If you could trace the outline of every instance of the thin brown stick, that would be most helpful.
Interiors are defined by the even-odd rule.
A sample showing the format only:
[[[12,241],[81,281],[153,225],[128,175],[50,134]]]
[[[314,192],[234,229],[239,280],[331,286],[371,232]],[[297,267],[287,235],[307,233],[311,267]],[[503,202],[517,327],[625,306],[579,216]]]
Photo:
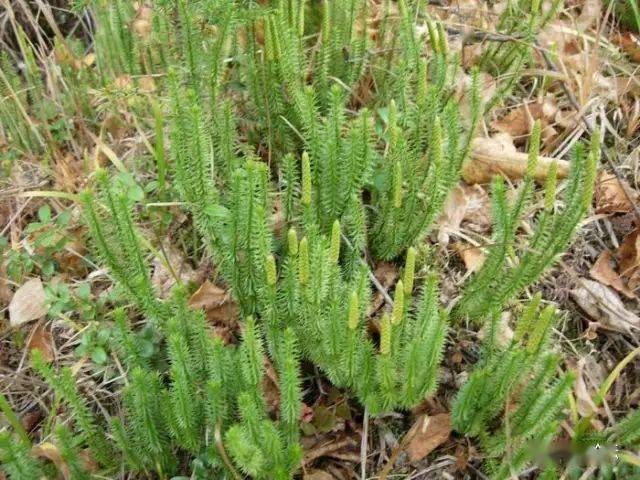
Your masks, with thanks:
[[[219,422],[215,426],[214,434],[214,438],[217,449],[223,461],[233,476],[237,480],[243,480],[243,478],[237,471],[233,465],[226,452],[222,439],[221,430],[221,426]]]
[[[346,446],[350,446],[354,444],[354,440],[350,437],[346,437],[342,439],[334,442],[330,442],[313,449],[307,451],[302,461],[302,466],[307,465],[314,460],[322,457],[339,450]]]
[[[366,261],[361,258],[360,259],[361,264],[367,267],[368,276],[370,280],[381,294],[388,305],[392,307],[394,306],[393,300],[390,296],[385,288],[379,281],[375,276],[373,272],[369,266]],[[342,240],[346,243],[349,248],[353,250],[354,248],[348,238],[343,234],[341,234]]]
[[[391,471],[400,454],[404,451],[409,443],[414,437],[418,430],[416,429],[412,429],[405,435],[401,441],[392,451],[391,455],[386,463],[376,476],[380,480],[387,480],[387,477]]]

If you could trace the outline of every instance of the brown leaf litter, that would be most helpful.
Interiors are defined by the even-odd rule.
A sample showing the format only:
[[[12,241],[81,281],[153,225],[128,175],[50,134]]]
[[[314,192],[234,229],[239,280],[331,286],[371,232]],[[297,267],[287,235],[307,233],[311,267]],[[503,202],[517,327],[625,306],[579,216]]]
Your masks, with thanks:
[[[468,273],[472,273],[480,269],[484,263],[486,257],[485,253],[481,248],[473,246],[463,242],[455,242],[452,246],[462,260]]]
[[[152,278],[152,283],[161,298],[166,298],[176,283],[178,278],[182,284],[199,283],[204,279],[204,271],[196,270],[192,267],[186,259],[181,251],[169,242],[164,242],[161,247],[162,258],[154,257],[152,264],[153,273]]]
[[[612,262],[612,256],[610,251],[604,250],[600,255],[592,267],[589,272],[592,278],[603,284],[611,287],[620,293],[624,294],[627,298],[631,299],[635,298],[634,292],[628,288],[618,272],[615,271],[611,264]]]
[[[33,278],[24,283],[14,294],[8,308],[11,327],[18,327],[23,324],[40,318],[46,315],[47,311],[45,293],[42,282],[40,278]]]
[[[638,36],[630,32],[617,32],[610,36],[610,40],[629,56],[631,60],[637,63],[640,63],[640,40]]]
[[[449,243],[449,238],[451,234],[457,234],[463,224],[468,229],[476,233],[486,233],[490,229],[492,222],[490,208],[490,201],[489,196],[484,188],[479,185],[463,185],[455,186],[443,207],[443,211],[436,223],[437,234],[437,238],[440,245],[445,246]]]
[[[412,427],[406,435],[410,438],[407,445],[407,454],[411,463],[417,463],[426,457],[426,456],[448,440],[452,431],[450,414],[446,413],[442,413],[432,416],[426,415],[420,415]]]
[[[381,261],[377,263],[373,273],[376,278],[384,289],[388,291],[392,285],[394,285],[398,277],[398,271],[394,263]],[[380,291],[376,290],[374,294],[368,309],[367,316],[370,317],[375,314],[384,303],[384,296]]]
[[[637,331],[640,326],[640,318],[634,313],[627,309],[614,290],[596,281],[591,280],[584,278],[580,278],[577,287],[571,291],[571,296],[581,309],[592,319],[595,326],[603,329],[621,333],[629,334],[633,331]]]
[[[620,276],[626,280],[629,289],[635,291],[640,287],[640,226],[625,237],[617,252]]]
[[[41,323],[36,325],[31,333],[27,342],[27,349],[30,353],[34,350],[39,350],[45,362],[49,363],[54,360],[54,341],[52,333],[44,324]]]
[[[637,228],[626,235],[618,249],[614,252],[607,250],[603,251],[598,257],[596,261],[589,271],[591,277],[604,285],[609,286],[629,299],[637,299],[638,296],[636,292],[640,286],[640,240],[639,238],[640,228]]]
[[[567,118],[570,118],[570,112],[561,111],[558,107],[556,101],[553,97],[549,95],[541,99],[525,103],[513,109],[503,117],[491,123],[491,128],[496,131],[509,134],[514,140],[515,144],[522,145],[525,139],[529,136],[536,121],[540,121],[541,127],[541,136],[543,144],[553,141],[558,134],[555,125],[565,125]]]
[[[188,303],[190,308],[203,310],[209,322],[214,325],[230,327],[235,327],[238,320],[238,309],[237,305],[233,300],[230,292],[214,284],[207,280],[201,284],[197,291],[191,296]]]
[[[614,174],[601,170],[598,174],[594,193],[595,197],[596,213],[610,214],[617,213],[628,213],[634,210],[633,202],[637,202],[640,196],[630,186],[626,181],[617,178]]]

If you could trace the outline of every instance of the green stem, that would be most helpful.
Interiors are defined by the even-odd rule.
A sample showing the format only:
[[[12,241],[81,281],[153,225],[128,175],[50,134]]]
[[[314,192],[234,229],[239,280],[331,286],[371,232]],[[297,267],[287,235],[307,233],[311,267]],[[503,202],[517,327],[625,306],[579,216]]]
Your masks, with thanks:
[[[32,446],[29,436],[27,432],[22,425],[18,417],[14,411],[6,398],[3,394],[0,394],[0,411],[3,413],[14,430],[27,445]]]

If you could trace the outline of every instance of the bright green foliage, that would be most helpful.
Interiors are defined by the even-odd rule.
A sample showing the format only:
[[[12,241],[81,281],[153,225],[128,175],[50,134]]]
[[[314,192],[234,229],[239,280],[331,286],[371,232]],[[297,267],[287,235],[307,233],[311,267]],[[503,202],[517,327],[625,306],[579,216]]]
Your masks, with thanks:
[[[244,344],[239,350],[223,344],[220,339],[210,340],[203,315],[186,309],[178,294],[175,300],[175,312],[167,326],[167,334],[170,385],[166,389],[160,382],[158,372],[138,367],[132,371],[131,382],[123,395],[126,418],[124,426],[117,421],[114,425],[114,435],[131,467],[136,470],[155,469],[159,471],[172,471],[176,468],[171,452],[174,444],[195,454],[208,448],[204,442],[214,431],[228,428],[241,405],[236,405],[242,394],[264,410],[264,402],[261,391],[263,368],[263,353],[255,330],[247,323]],[[282,376],[281,381],[282,388],[299,395],[297,378]],[[295,352],[290,349],[283,353],[283,361],[287,366],[285,370],[290,371],[292,362],[297,367]],[[236,373],[241,365],[244,382],[239,384]],[[296,468],[295,462],[287,468]],[[286,423],[288,432],[292,428]]]
[[[435,388],[438,368],[445,337],[447,322],[446,312],[439,310],[435,275],[430,276],[416,309],[411,307],[410,296],[405,294],[401,281],[397,284],[393,318],[386,327],[387,335],[381,333],[379,352],[367,333],[368,328],[365,320],[370,294],[367,274],[361,267],[352,278],[346,276],[341,266],[332,260],[335,256],[335,242],[322,235],[315,234],[301,239],[297,256],[291,255],[284,259],[275,304],[264,302],[266,314],[261,314],[263,319],[275,318],[284,323],[273,326],[275,330],[290,326],[297,331],[303,354],[320,367],[336,385],[351,388],[361,401],[373,412],[398,408],[411,408]],[[413,267],[410,262],[406,267],[407,275]],[[334,228],[334,240],[338,228]]]
[[[74,437],[72,431],[64,425],[58,425],[55,430],[55,434],[61,457],[69,471],[71,477],[75,480],[89,480],[91,477],[82,463],[83,463],[82,457],[79,456],[79,450],[77,446],[77,441]]]
[[[257,116],[262,119],[264,134],[259,135],[266,137],[269,156],[273,151],[288,152],[297,141],[293,132],[303,132],[305,144],[311,155],[314,169],[325,163],[319,156],[326,146],[329,151],[336,146],[322,145],[322,138],[330,133],[324,133],[320,113],[339,113],[335,107],[348,99],[344,91],[352,88],[361,75],[366,55],[366,31],[363,24],[368,3],[362,0],[325,1],[318,12],[317,6],[303,0],[278,1],[260,21],[251,23],[249,27],[251,34],[249,49],[250,60],[247,70],[247,79]],[[319,48],[311,49],[304,38],[307,9],[321,19]],[[310,65],[314,67],[313,88],[307,84],[307,72]],[[258,35],[258,31],[264,31],[264,47]],[[336,90],[332,89],[333,81],[343,86]],[[325,174],[330,175],[334,172],[329,169]],[[330,221],[335,216],[328,216]]]
[[[551,169],[545,188],[545,209],[535,218],[534,232],[526,245],[516,245],[516,233],[525,216],[525,211],[534,187],[534,174],[538,155],[540,128],[539,123],[532,134],[527,172],[525,179],[512,203],[508,203],[506,187],[502,179],[496,178],[492,184],[492,211],[494,222],[492,245],[486,260],[481,268],[466,285],[461,298],[454,308],[454,317],[460,318],[466,315],[475,320],[480,319],[516,297],[524,288],[534,283],[567,247],[580,222],[589,208],[593,192],[596,168],[599,156],[599,134],[594,134],[589,151],[585,152],[581,144],[577,144],[565,192],[563,208],[556,210],[554,205],[556,177],[555,168]]]
[[[220,87],[219,80],[223,59],[231,46],[228,40],[234,33],[234,20],[238,13],[236,2],[213,0],[198,2],[190,2],[182,0],[154,2],[153,7],[147,4],[135,10],[130,2],[118,0],[93,2],[92,7],[97,26],[94,38],[97,63],[102,82],[106,84],[119,76],[164,73],[173,65],[179,65],[186,72],[191,88],[216,98]]]
[[[337,385],[351,387],[373,412],[397,407],[409,408],[435,388],[438,361],[444,340],[446,316],[437,313],[435,289],[431,288],[422,305],[414,314],[409,315],[404,300],[404,287],[399,284],[393,319],[394,340],[392,354],[376,360],[375,347],[367,335],[365,321],[350,320],[357,328],[349,328],[347,305],[339,300],[356,292],[360,301],[359,312],[366,313],[369,296],[367,278],[361,268],[351,277],[340,265],[341,230],[339,221],[324,220],[327,210],[318,206],[318,192],[331,183],[330,179],[313,184],[313,167],[308,156],[303,153],[301,173],[301,219],[306,235],[296,246],[297,234],[288,233],[289,254],[284,257],[280,270],[280,283],[272,251],[273,242],[268,221],[270,189],[265,165],[249,160],[231,175],[229,193],[216,199],[208,197],[215,191],[210,178],[211,159],[205,154],[210,149],[196,147],[197,151],[182,155],[182,144],[187,152],[198,143],[197,134],[201,129],[177,125],[176,136],[189,131],[196,134],[184,134],[184,142],[176,143],[176,179],[193,214],[196,224],[207,240],[244,314],[258,314],[264,326],[266,344],[272,357],[278,358],[278,337],[283,329],[291,326],[298,334],[304,355],[319,365]],[[330,239],[319,233],[322,223],[332,225]],[[355,374],[362,369],[372,372],[370,376]],[[191,125],[198,124],[197,115],[191,119]],[[334,197],[344,188],[338,188],[330,195]],[[379,371],[381,376],[379,381],[373,371]],[[181,102],[176,90],[175,103]],[[340,136],[339,122],[334,128]],[[177,107],[176,118],[182,118]],[[410,265],[407,276],[414,267]]]
[[[458,103],[450,97],[454,89],[454,81],[459,71],[457,61],[449,56],[445,47],[441,45],[428,65],[418,53],[407,47],[401,64],[404,71],[403,84],[397,103],[392,101],[389,107],[387,128],[384,138],[386,146],[376,174],[386,180],[380,189],[375,206],[376,215],[372,220],[372,246],[377,257],[387,259],[396,257],[405,249],[423,236],[439,214],[450,190],[457,184],[462,166],[468,155],[469,145],[480,108],[477,73],[473,74],[470,92],[470,116],[467,120],[472,127],[463,134]],[[416,43],[411,26],[402,30],[409,44]]]
[[[161,300],[152,282],[147,257],[155,253],[146,233],[138,231],[134,203],[145,195],[130,174],[121,171],[116,181],[100,169],[93,175],[97,193],[80,194],[84,217],[98,257],[138,313],[133,324],[126,309],[114,310],[114,349],[126,373],[123,390],[109,427],[104,427],[80,392],[68,368],[58,372],[34,355],[35,366],[71,413],[73,431],[58,426],[54,436],[74,478],[88,478],[77,451],[88,446],[106,478],[122,463],[133,474],[164,478],[203,470],[203,478],[221,478],[241,472],[255,479],[290,479],[300,465],[301,359],[316,366],[337,387],[346,389],[374,415],[394,409],[411,409],[435,390],[450,314],[439,303],[437,272],[430,272],[422,283],[416,272],[416,249],[440,213],[450,191],[457,185],[480,115],[479,70],[500,69],[499,98],[512,86],[531,52],[524,42],[502,42],[491,47],[478,67],[470,71],[470,88],[460,101],[460,58],[449,50],[445,27],[422,15],[421,2],[397,1],[398,14],[390,14],[391,1],[385,1],[375,47],[368,35],[368,0],[255,2],[216,0],[164,0],[138,6],[120,0],[94,2],[96,67],[76,71],[64,66],[70,87],[56,100],[64,112],[92,112],[84,84],[107,99],[124,100],[139,130],[153,130],[155,146],[146,145],[155,161],[161,200],[178,202],[188,214],[179,237],[193,236],[193,253],[206,250],[240,308],[239,341],[215,337],[203,313],[188,308],[188,286],[179,285],[168,299]],[[509,346],[497,345],[495,317],[482,359],[457,397],[452,419],[457,430],[477,438],[489,458],[488,467],[499,479],[521,471],[556,433],[555,421],[573,377],[556,375],[559,359],[545,349],[554,311],[538,311],[539,297],[523,313]],[[534,220],[534,235],[522,246],[515,241],[533,193],[540,129],[534,128],[527,174],[511,204],[503,180],[493,181],[494,238],[485,264],[466,286],[452,317],[486,321],[537,279],[567,245],[590,203],[599,148],[597,135],[588,153],[578,145],[561,207],[557,209],[555,166],[546,180],[544,210]],[[36,52],[19,34],[25,71],[19,76],[6,55],[0,56],[0,121],[18,151],[33,154],[57,150],[45,126],[52,120],[45,100],[53,83],[41,75]],[[403,270],[378,318],[370,318],[372,282],[366,260],[370,253],[374,260],[405,260]],[[548,18],[540,16],[541,2],[510,4],[499,28],[529,40]],[[23,444],[7,445],[12,438],[2,432],[0,442],[4,467],[14,477],[27,471],[35,479],[39,469]],[[265,370],[270,361],[278,375],[279,411],[271,412],[263,390]],[[631,416],[610,434],[635,443],[636,416]],[[157,89],[152,100],[136,94],[136,81],[152,74]],[[149,330],[154,334],[151,352],[141,335]],[[426,43],[414,23],[426,22]],[[103,124],[101,115],[91,114],[92,126]],[[524,23],[513,11],[529,11]]]
[[[30,122],[27,111],[28,103],[26,92],[22,80],[14,68],[7,53],[3,51],[0,55],[0,94],[2,98],[0,105],[0,122],[12,143],[13,147],[26,154],[35,154],[40,152],[44,143],[39,130]]]
[[[228,276],[230,283],[243,311],[249,314],[255,311],[260,291],[266,288],[265,260],[271,251],[273,241],[269,222],[270,206],[268,194],[268,167],[263,163],[248,161],[245,169],[239,169],[234,173],[228,199],[229,220],[226,226],[229,230],[228,241],[224,247],[229,257],[226,261],[223,256],[223,271],[230,269]]]
[[[249,159],[244,159],[244,168],[236,168],[230,171],[234,165],[228,165],[230,173],[226,180],[229,192],[221,198],[212,179],[214,164],[212,141],[205,128],[205,121],[194,92],[189,90],[185,103],[176,79],[172,87],[173,106],[172,148],[177,186],[193,215],[195,224],[210,248],[219,267],[230,284],[243,312],[248,315],[256,311],[257,291],[265,281],[264,261],[271,250],[271,233],[267,222],[270,211],[268,193],[268,169],[265,164]]]
[[[366,59],[367,43],[367,31],[361,20],[367,16],[367,2],[360,0],[349,0],[342,2],[334,2],[325,0],[322,5],[321,46],[317,51],[313,67],[317,69],[318,75],[316,86],[321,95],[329,91],[331,79],[338,79],[351,87],[358,79]],[[329,101],[321,99],[321,104],[326,105]]]
[[[278,355],[281,365],[279,372],[281,384],[280,422],[276,423],[268,418],[261,385],[264,372],[263,352],[260,337],[254,321],[251,317],[246,324],[238,360],[241,364],[242,387],[238,399],[240,422],[232,426],[227,432],[225,437],[230,454],[243,471],[257,479],[288,479],[298,467],[302,457],[302,450],[298,442],[299,421],[301,410],[301,395],[298,376],[297,353],[293,331],[284,331],[282,344]]]
[[[490,103],[491,105],[508,95],[518,81],[524,69],[534,61],[532,44],[536,42],[536,35],[551,21],[555,18],[563,3],[563,0],[554,0],[547,4],[538,0],[517,0],[508,3],[497,22],[496,29],[503,34],[520,40],[512,42],[488,42],[487,48],[484,49],[478,66],[492,75],[501,76],[507,80],[500,85],[497,93]]]
[[[30,454],[30,445],[23,441],[13,437],[10,432],[3,429],[0,433],[0,469],[7,474],[10,480],[35,479],[41,478],[44,474],[40,465],[36,459]]]
[[[335,85],[330,92],[330,109],[324,122],[319,122],[318,118],[314,118],[313,135],[318,136],[315,140],[307,139],[305,143],[307,151],[302,154],[301,167],[302,178],[301,187],[301,215],[305,222],[317,222],[324,230],[329,231],[334,220],[345,215],[353,214],[352,210],[359,206],[361,191],[369,178],[375,154],[372,143],[373,137],[370,123],[371,117],[367,110],[363,110],[354,118],[347,120],[345,108],[346,95]],[[283,174],[291,168],[283,164]]]
[[[640,444],[640,410],[636,410],[631,412],[616,425],[608,431],[611,443],[622,445],[626,448],[631,448]]]
[[[150,318],[158,318],[163,315],[162,308],[154,293],[149,271],[131,213],[130,201],[120,193],[104,171],[98,171],[95,175],[97,184],[101,191],[100,199],[105,205],[98,204],[94,199],[94,195],[86,191],[81,195],[84,211],[85,220],[90,232],[97,252],[101,259],[109,269],[110,273],[130,298],[136,302]]]
[[[477,71],[472,73],[471,89],[467,94],[468,116],[463,129],[455,93],[460,70],[459,59],[449,52],[445,29],[429,19],[425,20],[432,55],[425,59],[412,23],[415,13],[402,1],[396,28],[405,48],[389,61],[398,73],[388,79],[389,103],[352,110],[353,94],[344,86],[354,88],[366,65],[362,24],[367,3],[354,0],[345,3],[323,2],[319,48],[309,50],[304,34],[310,6],[301,1],[279,2],[271,9],[237,7],[212,1],[195,7],[181,1],[152,13],[154,29],[164,22],[177,28],[180,48],[170,56],[171,146],[176,184],[216,262],[230,284],[245,316],[255,313],[264,277],[264,260],[275,244],[270,232],[269,171],[240,140],[232,102],[221,98],[223,75],[245,79],[266,131],[268,161],[275,157],[282,187],[283,209],[287,227],[299,224],[304,233],[329,232],[337,219],[352,248],[343,254],[346,271],[352,276],[357,269],[360,251],[368,247],[377,258],[392,259],[423,237],[439,213],[450,189],[457,183],[481,109]],[[552,203],[555,177],[549,176],[547,210],[539,219],[537,232],[519,257],[514,240],[533,188],[534,151],[529,174],[513,207],[507,206],[505,186],[494,183],[495,242],[484,268],[470,282],[454,313],[457,318],[467,315],[477,319],[507,302],[538,277],[566,246],[583,214],[596,155],[578,154],[563,211],[555,212]],[[208,19],[223,32],[232,27],[248,34],[248,55],[229,68],[221,56],[240,45],[204,35],[201,21]],[[215,94],[203,85],[210,62],[218,66],[212,70]],[[499,273],[508,274],[496,295],[487,295]],[[512,15],[504,16],[504,29],[518,28]],[[376,116],[379,111],[384,128],[371,128]],[[533,5],[531,18],[538,17],[539,5]],[[309,78],[307,71],[312,64],[317,74]],[[531,20],[531,32],[538,28],[537,20]],[[363,192],[369,195],[371,204],[365,205]],[[534,134],[532,149],[538,148]],[[257,142],[256,152],[265,146]]]
[[[513,340],[503,347],[499,345],[496,337],[498,321],[496,317],[485,341],[482,357],[457,395],[452,412],[452,424],[457,431],[478,438],[488,458],[488,465],[495,478],[509,478],[511,474],[521,471],[543,452],[557,431],[556,417],[564,405],[574,380],[574,375],[570,372],[558,377],[559,357],[547,351],[548,339],[555,315],[551,306],[539,311],[540,296],[536,296],[523,311],[517,324]]]
[[[142,272],[147,268],[125,195],[99,176],[106,204],[102,206],[90,197],[85,197],[84,206],[87,218],[92,219],[99,208],[106,208],[105,217],[93,224],[92,233],[119,286],[131,292],[131,298],[142,312],[149,310],[160,314],[147,320],[156,326],[165,340],[161,358],[151,358],[143,352],[140,338],[129,326],[123,310],[116,310],[116,339],[127,373],[127,385],[123,391],[121,417],[112,419],[111,434],[128,467],[135,472],[154,471],[161,475],[175,472],[178,465],[175,454],[176,448],[196,456],[206,452],[210,459],[209,469],[222,468],[219,449],[225,447],[211,443],[218,431],[225,435],[231,455],[241,468],[257,478],[289,478],[300,462],[301,452],[298,442],[298,425],[301,409],[301,397],[296,340],[291,329],[271,339],[272,357],[280,379],[281,395],[279,421],[274,423],[268,416],[262,389],[265,357],[260,331],[253,320],[246,320],[242,346],[225,345],[220,338],[212,339],[203,314],[187,308],[185,292],[179,287],[168,300],[161,302],[145,282],[127,283],[133,276],[119,273],[125,264],[139,260]],[[34,365],[73,413],[74,422],[82,434],[81,441],[87,444],[102,467],[109,469],[116,460],[96,419],[76,389],[69,368],[56,373],[40,359],[36,351]],[[103,238],[105,229],[122,228],[131,225],[131,230],[121,243]],[[243,453],[250,446],[263,460],[258,464],[251,463]],[[61,431],[61,441],[71,456],[74,447]],[[273,282],[262,279],[261,286],[273,286]],[[244,441],[239,444],[233,441],[239,434]],[[163,362],[169,364],[168,373],[164,374]]]
[[[301,157],[301,205],[298,214],[305,224],[316,223],[322,231],[328,232],[335,218],[344,223],[346,236],[360,248],[365,220],[362,211],[362,191],[374,179],[371,242],[375,255],[381,258],[394,258],[425,233],[439,213],[449,191],[457,182],[463,162],[467,158],[473,127],[463,133],[457,103],[453,98],[460,60],[449,54],[443,30],[432,58],[427,63],[418,47],[419,40],[411,23],[412,12],[403,7],[398,27],[406,47],[394,66],[398,72],[389,88],[396,99],[381,107],[389,111],[386,131],[377,133],[370,126],[377,116],[365,107],[352,114],[347,107],[354,100],[349,90],[361,75],[365,41],[361,33],[366,2],[352,0],[347,2],[324,2],[319,46],[313,66],[316,73],[310,84],[306,77],[308,61],[299,23],[299,2],[280,2],[265,20],[265,46],[258,62],[258,73],[249,69],[254,101],[264,100],[259,109],[266,119],[269,156],[274,150],[286,153],[295,145],[296,137],[301,138],[305,152]],[[296,219],[293,203],[295,188],[290,188],[296,169],[288,155],[280,166],[287,188],[286,216],[288,221]],[[475,126],[480,109],[477,80],[475,74],[471,92],[469,125]],[[354,16],[359,19],[360,25],[350,22]],[[383,149],[374,148],[381,141],[385,144]],[[351,58],[351,52],[363,52]]]
[[[97,28],[94,40],[96,44],[97,64],[105,80],[110,77],[114,78],[119,75],[126,74],[141,74],[141,67],[137,52],[142,51],[139,36],[127,25],[135,18],[135,11],[131,3],[120,0],[97,2],[94,6],[94,13],[96,17]]]
[[[329,27],[342,2],[325,2],[319,54],[322,61],[313,64],[320,70],[314,80],[325,88],[307,84],[300,72],[305,72],[304,50],[295,26],[290,24],[281,7],[266,22],[265,57],[279,66],[274,97],[282,96],[281,85],[286,85],[289,104],[282,98],[273,104],[284,105],[284,110],[274,115],[271,125],[285,122],[283,130],[292,129],[302,138],[305,152],[301,156],[301,204],[297,213],[305,227],[312,223],[317,224],[321,231],[328,232],[335,218],[345,225],[345,234],[358,248],[362,247],[366,223],[371,224],[371,246],[376,257],[387,259],[394,258],[424,235],[439,213],[450,189],[457,183],[463,163],[468,156],[469,146],[480,109],[477,77],[474,73],[469,95],[470,117],[467,123],[473,127],[462,130],[458,102],[453,99],[456,75],[460,74],[459,60],[448,52],[443,31],[431,60],[426,61],[417,45],[419,41],[411,24],[411,13],[404,7],[398,28],[407,47],[397,60],[398,73],[390,90],[395,93],[389,104],[383,106],[388,112],[385,131],[376,132],[370,127],[376,116],[365,107],[352,114],[347,107],[352,98],[344,83],[359,76],[347,73],[344,79],[335,73],[325,76],[325,69],[343,71],[338,65],[344,61],[335,56],[334,44],[345,43],[339,36],[346,26],[335,29]],[[286,216],[288,221],[295,220],[291,182],[295,180],[295,168],[288,157],[281,163],[282,177],[286,179],[287,191]],[[368,223],[362,211],[362,191],[374,181],[371,214]],[[357,2],[345,2],[351,15],[358,11]],[[283,148],[289,148],[293,141],[286,141]],[[329,62],[325,56],[336,57]],[[374,148],[382,142],[383,148]]]
[[[34,350],[32,356],[33,366],[46,381],[48,385],[52,387],[60,401],[68,407],[73,416],[73,420],[77,429],[81,435],[81,439],[90,449],[94,457],[102,464],[108,466],[114,465],[113,451],[103,432],[99,427],[99,423],[86,401],[78,392],[70,367],[63,368],[60,372],[55,372],[42,358],[40,350]]]

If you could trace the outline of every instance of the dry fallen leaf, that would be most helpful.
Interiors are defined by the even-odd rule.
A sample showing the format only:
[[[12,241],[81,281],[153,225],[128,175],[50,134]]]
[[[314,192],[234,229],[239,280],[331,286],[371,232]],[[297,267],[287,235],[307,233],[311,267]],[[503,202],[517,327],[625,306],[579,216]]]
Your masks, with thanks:
[[[124,91],[131,90],[133,84],[131,76],[127,74],[123,74],[115,78],[114,83],[115,88],[119,89]]]
[[[229,292],[215,285],[206,280],[191,297],[188,304],[192,309],[203,309],[209,322],[213,324],[220,324],[229,326],[236,325],[238,314],[238,309]]]
[[[395,282],[398,277],[398,273],[397,269],[393,263],[381,261],[377,263],[376,267],[373,273],[384,289],[388,290]],[[370,317],[381,307],[384,302],[384,297],[380,292],[376,290],[367,312],[367,316]]]
[[[309,471],[303,475],[303,480],[336,480],[336,477],[327,472],[320,470],[316,469]]]
[[[496,131],[506,133],[515,139],[524,140],[531,133],[535,120],[540,120],[542,129],[542,138],[549,141],[551,136],[553,127],[551,125],[555,122],[556,116],[559,110],[555,101],[551,96],[540,100],[524,104],[512,110],[504,117],[491,123],[491,127]]]
[[[21,416],[20,421],[23,427],[27,432],[31,432],[38,424],[42,420],[43,416],[43,411],[39,407],[35,407],[37,408],[28,412]]]
[[[45,292],[40,278],[34,278],[29,280],[16,291],[9,305],[9,310],[10,326],[17,327],[27,322],[35,320],[42,317],[47,314]]]
[[[71,276],[78,277],[82,277],[86,276],[87,270],[87,264],[83,257],[87,252],[87,248],[83,240],[84,228],[75,228],[65,232],[68,237],[71,237],[71,240],[67,242],[64,249],[52,254],[57,263],[60,271]]]
[[[43,359],[47,362],[53,361],[54,357],[54,340],[51,331],[47,330],[43,324],[36,325],[36,326],[31,334],[27,343],[27,350],[30,352],[36,349],[40,351]]]
[[[620,275],[627,280],[627,285],[629,289],[635,291],[640,285],[640,227],[635,230],[626,236],[619,248],[617,254]]]
[[[144,39],[149,35],[152,29],[152,22],[153,12],[151,7],[147,5],[143,4],[136,10],[136,15],[134,19],[131,24],[131,29],[140,37]]]
[[[581,3],[582,7],[580,15],[575,20],[575,25],[578,32],[584,32],[595,23],[596,23],[601,16],[602,9],[601,0],[586,0]]]
[[[112,114],[107,114],[102,122],[101,128],[106,132],[115,140],[119,140],[123,138],[127,130],[127,126],[119,115]],[[96,152],[94,155],[99,166],[103,167],[109,163],[109,159],[103,149],[96,145]]]
[[[4,305],[8,305],[14,295],[10,287],[6,270],[6,265],[0,261],[0,304]]]
[[[95,459],[91,453],[88,449],[83,449],[78,452],[78,456],[84,469],[89,473],[94,473],[98,471],[100,467]]]
[[[304,456],[302,460],[302,465],[308,465],[316,459],[330,455],[347,448],[351,449],[359,444],[355,438],[341,434],[339,436],[323,437],[323,441],[316,443],[312,448],[305,449]]]
[[[629,199],[638,199],[638,194],[624,181],[619,181],[616,176],[603,170],[598,173],[595,189],[595,194],[596,212],[608,214],[615,213],[627,213],[633,211],[633,206]]]
[[[417,463],[438,447],[448,440],[451,433],[451,421],[449,413],[442,413],[432,416],[424,415],[420,415],[410,430],[406,435],[410,439],[408,443],[407,450],[410,463]]]
[[[95,53],[90,52],[92,53],[88,53],[82,60],[82,64],[83,62],[84,66],[90,67],[94,65],[96,60],[96,56]]]
[[[463,178],[468,184],[481,183],[488,183],[496,175],[503,175],[512,180],[522,179],[526,171],[528,154],[516,151],[508,134],[499,134],[489,138],[478,137],[473,140],[471,159],[465,163],[462,174]],[[539,156],[535,172],[536,181],[543,181],[546,177],[552,163],[556,161],[558,178],[565,178],[569,171],[569,162],[549,157]]]
[[[602,252],[589,272],[592,278],[605,285],[610,286],[619,292],[624,294],[628,298],[635,298],[634,294],[625,284],[620,276],[610,264],[612,257],[609,251],[606,250]]]
[[[189,306],[195,309],[202,308],[204,309],[220,305],[226,301],[228,296],[227,291],[213,284],[209,280],[205,281],[191,297],[189,301]]]
[[[278,411],[280,404],[280,394],[278,377],[274,367],[269,358],[266,356],[264,357],[265,371],[262,381],[262,388],[268,412],[272,414]]]
[[[56,467],[62,474],[65,480],[72,480],[71,474],[68,467],[61,454],[57,446],[49,442],[45,442],[32,448],[32,454],[37,457],[45,458],[54,463]]]
[[[192,282],[197,283],[202,280],[202,273],[195,270],[190,266],[182,253],[174,246],[167,242],[163,244],[163,251],[166,255],[166,260],[170,265],[173,272],[168,269],[164,259],[156,257],[152,261],[153,269],[152,283],[161,298],[166,298],[169,294],[176,282],[173,273],[185,284]]]
[[[574,300],[601,328],[622,333],[628,333],[633,329],[640,328],[640,318],[626,308],[618,296],[615,291],[596,281],[581,278],[576,288],[572,290],[571,295]]]
[[[485,253],[481,248],[472,246],[462,242],[457,242],[452,246],[461,258],[465,265],[467,272],[471,273],[477,271],[483,264],[485,260]]]
[[[147,92],[155,92],[157,88],[154,77],[149,75],[145,75],[138,78],[138,85],[141,90]]]
[[[634,76],[606,76],[596,72],[593,77],[594,84],[593,91],[603,98],[613,102],[621,102],[624,96],[629,94],[638,96],[640,93],[640,81]]]
[[[640,41],[637,35],[635,35],[629,32],[621,32],[613,33],[610,37],[611,41],[619,47],[636,63],[640,63]]]
[[[69,154],[56,156],[56,160],[53,164],[53,171],[55,179],[55,183],[56,189],[62,190],[71,193],[76,193],[80,188],[82,181],[86,177],[83,173],[82,162],[73,155],[68,153]]]
[[[443,208],[443,212],[437,221],[438,241],[442,246],[446,246],[449,241],[449,235],[458,231],[463,222],[467,228],[477,233],[483,233],[489,230],[491,222],[490,200],[486,191],[479,185],[459,185],[452,191]]]
[[[597,408],[590,393],[584,378],[585,374],[585,359],[581,358],[578,363],[576,380],[574,386],[574,391],[577,409],[581,417],[586,417],[597,412]]]

